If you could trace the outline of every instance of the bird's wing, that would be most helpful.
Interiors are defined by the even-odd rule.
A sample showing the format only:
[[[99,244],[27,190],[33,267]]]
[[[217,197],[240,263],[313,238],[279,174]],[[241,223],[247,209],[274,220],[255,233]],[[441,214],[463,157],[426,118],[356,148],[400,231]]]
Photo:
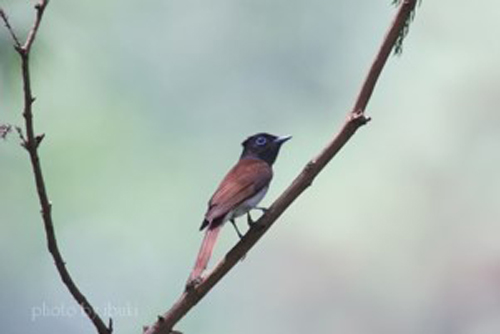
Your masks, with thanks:
[[[223,217],[241,203],[255,195],[263,188],[268,185],[272,178],[272,169],[269,164],[261,160],[249,158],[244,158],[239,161],[228,173],[222,181],[209,202],[209,207],[205,217],[208,222]]]

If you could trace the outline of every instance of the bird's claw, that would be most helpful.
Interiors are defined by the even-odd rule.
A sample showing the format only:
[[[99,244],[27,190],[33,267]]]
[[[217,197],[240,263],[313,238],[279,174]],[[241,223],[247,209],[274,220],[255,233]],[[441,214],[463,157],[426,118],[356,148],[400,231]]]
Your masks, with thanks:
[[[186,284],[185,289],[186,292],[192,291],[202,283],[203,279],[201,276],[197,276],[199,277],[189,278],[189,279]]]
[[[255,207],[255,209],[260,210],[261,210],[263,214],[267,213],[268,209],[269,208],[259,207]]]
[[[252,227],[255,223],[252,218],[249,212],[247,214],[247,222],[250,228],[251,227]]]
[[[250,227],[255,225],[256,222],[254,221],[253,220],[250,214],[250,212],[247,212],[247,222]],[[261,207],[256,207],[253,209],[261,210],[263,214],[266,214],[268,210],[267,208]]]
[[[231,219],[230,221],[231,223],[234,227],[236,232],[240,239],[244,238],[243,237],[243,235],[239,230],[234,220],[235,219]]]

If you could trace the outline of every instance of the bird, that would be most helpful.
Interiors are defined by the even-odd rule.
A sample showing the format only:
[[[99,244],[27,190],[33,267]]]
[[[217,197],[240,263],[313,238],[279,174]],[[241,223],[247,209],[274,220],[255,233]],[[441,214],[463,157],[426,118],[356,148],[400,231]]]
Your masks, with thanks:
[[[227,221],[231,222],[241,239],[242,235],[236,226],[235,219],[246,214],[249,225],[253,223],[250,214],[251,209],[260,209],[265,213],[266,209],[257,206],[264,197],[268,189],[273,176],[272,166],[276,160],[282,144],[289,140],[292,136],[277,136],[266,133],[257,133],[242,142],[243,150],[238,161],[229,171],[222,180],[208,203],[208,207],[199,231],[206,229],[204,237],[193,269],[186,284],[186,290],[202,282],[201,276],[209,261],[220,230]]]

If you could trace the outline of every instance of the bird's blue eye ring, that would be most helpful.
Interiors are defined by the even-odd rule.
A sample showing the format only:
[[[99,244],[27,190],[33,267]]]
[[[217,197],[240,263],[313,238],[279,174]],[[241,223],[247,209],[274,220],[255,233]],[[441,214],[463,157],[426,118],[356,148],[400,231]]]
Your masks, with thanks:
[[[266,138],[261,136],[262,137],[258,137],[256,140],[256,144],[259,146],[264,146],[267,142]]]

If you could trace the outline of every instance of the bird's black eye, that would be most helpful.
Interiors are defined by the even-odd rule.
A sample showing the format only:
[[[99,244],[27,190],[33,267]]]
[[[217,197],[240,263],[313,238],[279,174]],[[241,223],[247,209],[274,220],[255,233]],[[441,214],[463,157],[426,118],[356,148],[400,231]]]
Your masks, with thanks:
[[[259,146],[263,146],[267,143],[267,139],[265,137],[261,136],[257,138],[255,143]]]

